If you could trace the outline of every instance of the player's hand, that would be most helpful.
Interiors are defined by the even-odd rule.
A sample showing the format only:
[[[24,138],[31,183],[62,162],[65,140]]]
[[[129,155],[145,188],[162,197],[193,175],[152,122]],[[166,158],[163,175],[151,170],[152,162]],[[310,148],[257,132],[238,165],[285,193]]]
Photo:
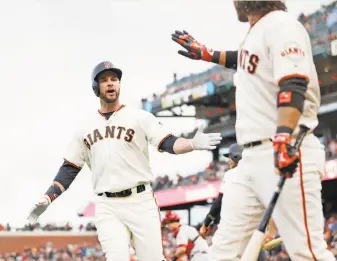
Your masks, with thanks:
[[[216,147],[216,145],[220,144],[222,139],[221,134],[222,133],[209,133],[207,134],[203,133],[203,128],[199,128],[196,133],[194,137],[191,142],[191,145],[194,150],[214,150]]]
[[[182,31],[184,32],[178,31],[174,31],[176,32],[172,34],[172,40],[176,42],[182,46],[187,51],[183,50],[179,50],[178,52],[179,54],[194,60],[202,60],[210,62],[212,61],[214,50],[208,48],[204,45],[201,44],[192,37],[189,33],[184,30]]]
[[[39,199],[39,200],[35,205],[31,211],[28,217],[28,219],[31,223],[35,223],[38,219],[45,211],[48,207],[50,205],[51,201],[50,197],[46,195],[43,196],[43,197]]]
[[[292,177],[298,165],[299,159],[299,158],[294,147],[290,144],[291,138],[290,134],[284,133],[279,133],[274,136],[273,140],[274,156],[274,163],[276,170],[278,174],[285,175],[287,178]]]
[[[263,244],[264,245],[273,240],[274,238],[272,235],[271,236],[269,232],[266,232],[265,238]]]
[[[207,231],[207,228],[204,223],[200,228],[199,231],[200,236],[205,239]]]

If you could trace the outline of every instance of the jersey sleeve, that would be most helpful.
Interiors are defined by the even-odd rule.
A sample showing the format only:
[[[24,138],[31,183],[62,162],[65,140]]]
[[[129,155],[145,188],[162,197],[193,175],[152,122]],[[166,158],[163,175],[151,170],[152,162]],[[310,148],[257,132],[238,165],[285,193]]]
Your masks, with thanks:
[[[296,20],[286,20],[288,21],[281,22],[276,26],[271,27],[271,31],[267,32],[268,50],[269,56],[272,61],[272,67],[274,80],[279,86],[283,80],[295,77],[305,78],[309,80],[311,59],[312,59],[311,43],[306,29]]]
[[[84,141],[81,136],[79,132],[77,132],[73,137],[68,146],[64,155],[64,160],[69,164],[77,168],[81,169],[84,165],[86,161],[86,157],[85,157],[87,149],[86,149]]]
[[[219,190],[220,191],[218,192],[223,194],[224,193],[225,183],[225,178],[223,178],[223,179],[220,186]]]
[[[157,119],[153,114],[146,112],[146,114],[142,122],[142,125],[147,139],[151,145],[152,145],[158,149],[158,151],[163,152],[160,149],[161,146],[166,139],[173,136],[173,134],[167,130],[163,124],[157,120]]]

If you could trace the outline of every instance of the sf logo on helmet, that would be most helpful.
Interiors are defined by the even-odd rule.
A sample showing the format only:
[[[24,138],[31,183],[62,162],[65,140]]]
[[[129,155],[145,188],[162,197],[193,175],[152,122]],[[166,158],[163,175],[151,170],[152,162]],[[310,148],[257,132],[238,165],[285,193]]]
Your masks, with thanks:
[[[114,66],[109,62],[104,62],[104,67],[107,69],[111,68]]]

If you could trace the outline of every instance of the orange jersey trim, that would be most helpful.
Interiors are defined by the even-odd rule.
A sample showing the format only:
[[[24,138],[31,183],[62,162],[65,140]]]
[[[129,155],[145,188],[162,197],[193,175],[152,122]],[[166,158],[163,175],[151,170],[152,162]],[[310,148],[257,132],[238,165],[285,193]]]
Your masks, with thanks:
[[[318,260],[316,256],[313,251],[310,235],[308,224],[307,216],[306,201],[305,193],[304,189],[303,174],[303,167],[302,163],[301,150],[299,150],[299,165],[300,183],[301,194],[302,200],[302,204],[304,219],[304,223],[306,234],[307,240],[307,244],[313,260],[315,261],[319,261]]]
[[[307,75],[297,74],[288,74],[290,75],[286,75],[281,78],[278,82],[278,86],[282,86],[281,85],[285,79],[286,80],[292,78],[303,78],[309,81],[309,77]]]
[[[64,158],[64,161],[68,163],[70,165],[78,169],[82,169],[82,168],[73,163],[68,160]]]
[[[157,148],[159,152],[161,152],[160,148],[162,144],[163,144],[166,139],[173,136],[173,134],[169,134],[163,138],[158,145],[158,148]]]

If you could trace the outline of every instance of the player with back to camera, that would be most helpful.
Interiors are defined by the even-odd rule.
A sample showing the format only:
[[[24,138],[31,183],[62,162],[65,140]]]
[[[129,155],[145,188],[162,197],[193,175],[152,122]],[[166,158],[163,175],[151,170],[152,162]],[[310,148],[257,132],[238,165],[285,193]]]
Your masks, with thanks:
[[[212,223],[214,224],[216,221],[221,219],[220,215],[222,208],[221,209],[222,200],[224,192],[224,186],[226,182],[230,179],[234,182],[236,177],[235,176],[235,169],[242,157],[242,152],[244,148],[236,143],[230,145],[228,153],[226,153],[223,155],[225,158],[229,167],[223,178],[222,183],[220,187],[218,197],[216,198],[211,206],[210,210],[207,214],[199,230],[200,235],[205,239],[207,231]],[[266,243],[273,239],[276,233],[276,229],[272,220],[271,220],[269,224],[268,231],[265,241]],[[264,251],[261,251],[259,256],[258,261],[262,261],[266,260],[266,257]],[[225,215],[226,213],[221,214]],[[217,233],[217,231],[214,232]]]
[[[175,254],[171,261],[175,261],[182,257],[186,255],[189,261],[207,261],[207,257],[208,245],[205,239],[200,236],[199,235],[198,231],[195,227],[187,225],[181,224],[179,216],[175,213],[171,211],[166,211],[164,219],[162,221],[162,225],[166,225],[173,234],[175,238],[176,244],[176,249]]]
[[[191,59],[208,61],[237,70],[233,81],[236,88],[236,136],[238,143],[244,147],[243,157],[236,169],[236,182],[227,181],[224,186],[227,195],[222,200],[222,212],[227,214],[222,216],[210,250],[211,261],[239,260],[262,216],[264,209],[268,205],[280,175],[288,177],[273,213],[273,218],[291,259],[297,261],[308,260],[331,261],[335,259],[324,241],[322,224],[324,220],[321,199],[321,178],[324,173],[325,156],[324,149],[316,136],[312,133],[318,124],[318,111],[320,104],[320,92],[317,73],[315,68],[309,35],[301,23],[288,13],[284,1],[233,1],[240,22],[249,22],[250,28],[238,51],[217,51],[210,49],[196,41],[189,33],[176,31],[171,38],[185,49],[178,53]],[[300,151],[295,155],[288,155],[298,134],[300,124],[306,125],[310,130],[304,139]]]
[[[149,143],[160,150],[173,154],[181,154],[188,153],[194,150],[214,150],[221,140],[220,133],[205,134],[199,128],[193,139],[179,138],[173,135],[149,112],[123,105],[119,102],[120,84],[123,72],[110,62],[101,62],[94,69],[92,75],[92,85],[94,93],[100,100],[101,105],[100,109],[87,117],[74,136],[64,156],[64,163],[60,168],[52,184],[41,199],[36,203],[29,216],[30,222],[35,222],[51,203],[67,190],[86,162],[91,171],[94,192],[96,196],[96,218],[95,222],[99,240],[108,260],[130,261],[129,246],[131,235],[139,261],[159,261],[164,260],[161,233],[161,224],[159,210],[154,197],[150,183],[153,178],[149,163],[149,154],[148,147]]]

